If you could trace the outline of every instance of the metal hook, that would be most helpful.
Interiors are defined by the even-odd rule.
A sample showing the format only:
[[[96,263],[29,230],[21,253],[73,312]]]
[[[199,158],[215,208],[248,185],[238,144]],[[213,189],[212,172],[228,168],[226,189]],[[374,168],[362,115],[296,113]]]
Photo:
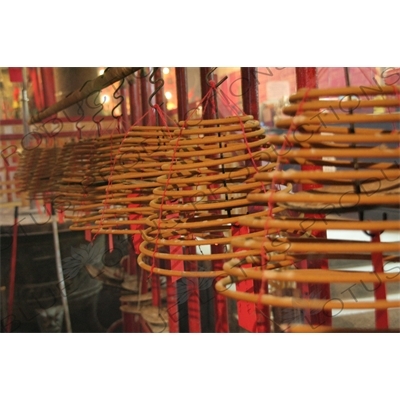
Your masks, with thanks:
[[[89,104],[88,101],[90,97],[89,95],[85,100],[87,106],[92,109],[96,109],[97,107],[101,107],[100,108],[92,117],[92,121],[96,124],[97,128],[97,133],[99,137],[100,135],[100,125],[101,123],[104,119],[104,117],[100,117],[102,118],[97,121],[96,121],[95,117],[100,113],[102,112],[104,107],[102,102],[96,103],[96,101],[99,97],[100,95],[100,91],[95,91],[96,95],[93,101],[94,107]]]
[[[68,121],[75,124],[75,128],[78,130],[79,134],[79,139],[82,139],[82,129],[86,126],[79,126],[79,124],[84,118],[84,110],[82,106],[83,104],[83,100],[77,103],[78,107],[78,111],[77,112],[79,116],[80,117],[76,120],[75,121],[71,119],[68,115],[65,110],[63,110],[63,114],[64,114]]]
[[[89,104],[88,101],[90,97],[90,96],[86,98],[86,104],[89,108],[94,109],[98,108],[96,107],[100,107],[100,108],[92,117],[92,121],[97,124],[101,122],[104,118],[102,118],[98,121],[95,120],[95,118],[98,114],[102,112],[104,107],[103,106],[104,102],[102,103],[103,102],[96,103],[96,101],[99,97],[100,95],[100,91],[95,91],[96,95],[93,101],[94,107]]]
[[[124,100],[124,96],[120,95],[121,96],[116,96],[116,94],[123,85],[125,81],[125,80],[123,77],[120,84],[114,92],[113,94],[113,98],[117,100],[118,99],[122,99],[117,103],[112,110],[111,115],[112,113],[113,118],[117,119],[119,117],[114,115],[114,111],[121,105]]]
[[[150,75],[149,79],[150,83],[154,84],[155,85],[155,89],[153,93],[150,96],[148,100],[150,107],[154,108],[156,107],[152,105],[151,101],[154,96],[164,87],[164,81],[161,77],[157,79],[154,79],[155,75],[155,74],[159,68],[160,67],[154,67],[152,72]],[[158,82],[159,83],[161,83],[160,86],[157,87]],[[163,102],[162,103],[158,105],[161,106],[162,106]]]
[[[206,79],[207,85],[211,87],[210,83],[208,82],[212,81],[212,76],[211,76],[213,73],[217,68],[218,67],[213,67],[206,75]],[[215,88],[219,87],[222,83],[228,79],[228,76],[223,77],[217,84],[216,82]]]
[[[210,80],[212,80],[212,76],[211,76],[213,73],[217,68],[218,67],[215,67],[211,69],[206,75],[207,84]]]

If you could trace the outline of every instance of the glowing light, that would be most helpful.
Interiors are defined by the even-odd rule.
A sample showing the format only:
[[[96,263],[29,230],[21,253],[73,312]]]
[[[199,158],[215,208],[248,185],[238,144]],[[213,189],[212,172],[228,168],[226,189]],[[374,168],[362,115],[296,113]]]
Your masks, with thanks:
[[[99,76],[104,74],[105,69],[104,71],[104,69],[100,69],[99,72]]]
[[[170,71],[168,67],[164,67],[163,70],[163,74],[167,75]]]
[[[110,97],[108,95],[104,95],[102,96],[103,104],[110,102],[108,101],[110,101]]]
[[[172,93],[168,91],[166,93],[165,91],[165,96],[169,101],[172,97]]]

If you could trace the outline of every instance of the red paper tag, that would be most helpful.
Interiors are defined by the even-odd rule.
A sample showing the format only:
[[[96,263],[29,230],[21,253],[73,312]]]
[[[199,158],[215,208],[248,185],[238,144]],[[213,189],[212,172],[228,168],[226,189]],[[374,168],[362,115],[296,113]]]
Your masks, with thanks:
[[[240,300],[237,302],[238,318],[238,322],[239,326],[251,332],[256,332],[256,323],[257,319],[256,314],[256,304],[246,301]],[[236,290],[240,292],[254,293],[254,285],[251,279],[236,283]],[[249,233],[249,228],[245,226],[238,226],[232,225],[232,236],[236,236],[243,235]],[[251,268],[251,264],[246,264],[240,266],[244,273],[246,268]],[[236,248],[234,252],[239,252],[245,249],[240,248]]]
[[[184,263],[182,259],[181,259],[175,258],[177,259],[172,259],[170,263],[171,269],[171,270],[180,271],[184,271]],[[173,255],[182,255],[182,247],[180,246],[170,246],[170,254]],[[177,281],[181,277],[173,276],[171,278],[171,282],[173,283]]]
[[[109,248],[109,252],[112,253],[114,249],[113,239],[113,235],[111,234],[109,234],[108,237]]]
[[[239,326],[251,332],[256,332],[256,308],[255,303],[248,302],[246,301],[240,300],[237,302],[238,318],[238,322]],[[236,284],[236,290],[240,292],[254,293],[254,286],[252,280],[247,280],[237,283]]]
[[[52,214],[51,205],[50,203],[46,203],[45,206],[46,211],[48,216],[51,216]]]
[[[65,221],[64,217],[64,213],[65,212],[61,211],[59,212],[58,213],[58,220],[59,224],[63,224]]]
[[[91,232],[88,228],[86,231],[85,229],[85,240],[89,242],[91,242]]]

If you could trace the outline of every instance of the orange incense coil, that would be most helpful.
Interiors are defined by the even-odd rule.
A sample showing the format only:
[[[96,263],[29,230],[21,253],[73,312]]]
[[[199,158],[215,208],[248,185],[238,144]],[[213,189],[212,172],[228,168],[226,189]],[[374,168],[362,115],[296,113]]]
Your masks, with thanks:
[[[90,211],[89,216],[79,216],[73,220],[72,229],[91,229],[95,234],[124,232],[139,233],[140,229],[128,230],[124,228],[131,224],[139,225],[145,221],[141,218],[129,222],[129,218],[132,214],[149,216],[152,210],[148,204],[153,197],[152,190],[156,185],[155,178],[161,174],[161,159],[166,157],[155,156],[155,150],[167,150],[171,148],[168,144],[169,139],[163,136],[170,130],[156,126],[154,127],[133,127],[126,135],[110,136],[104,136],[96,140],[96,157],[92,158],[91,169],[96,171],[100,178],[95,186],[91,189],[90,196],[92,203],[88,203],[76,208],[76,211]],[[156,133],[156,137],[146,137]],[[95,224],[86,224],[90,221]],[[95,198],[97,203],[92,202]],[[98,186],[101,181],[104,183]]]
[[[363,213],[384,206],[395,210],[399,208],[400,181],[399,156],[400,131],[392,124],[393,129],[382,128],[383,123],[400,123],[400,115],[389,110],[400,105],[398,87],[385,87],[381,89],[385,96],[381,99],[371,99],[359,88],[320,89],[302,90],[290,99],[292,104],[282,110],[291,117],[277,120],[276,127],[291,128],[286,135],[267,135],[269,143],[277,147],[272,146],[261,150],[260,159],[285,166],[285,170],[261,171],[254,176],[254,180],[268,183],[272,189],[263,192],[247,194],[248,200],[257,204],[283,207],[286,212],[258,216],[252,215],[241,216],[237,223],[252,229],[263,229],[266,233],[265,237],[241,237],[232,239],[232,246],[240,249],[259,250],[259,254],[247,259],[235,258],[224,266],[224,271],[235,280],[258,279],[268,283],[271,293],[266,297],[227,290],[229,276],[218,283],[225,295],[241,300],[256,302],[280,308],[320,309],[325,303],[329,302],[327,309],[335,308],[341,301],[329,299],[302,299],[294,295],[299,279],[290,271],[298,262],[304,260],[346,260],[351,267],[353,260],[371,261],[371,254],[379,254],[383,263],[399,261],[400,242],[340,240],[316,238],[316,232],[356,231],[374,234],[383,230],[399,231],[400,225],[398,218],[391,220],[374,216],[374,221],[345,218],[339,214],[353,212]],[[304,270],[316,275],[300,275],[309,279],[301,282],[330,284],[338,277],[356,282],[367,277],[363,273],[344,271],[339,276],[336,271]],[[378,300],[353,304],[345,303],[346,308],[386,309],[400,306],[398,301],[391,302],[381,296]],[[274,184],[308,186],[312,189],[291,192],[274,190]],[[277,269],[281,275],[293,280],[286,286],[278,279],[278,275],[261,275],[264,269],[269,274],[271,269]],[[386,111],[376,115],[366,114],[365,108],[386,107]],[[319,166],[322,170],[296,170],[298,165],[305,166],[312,165]],[[382,88],[367,88],[369,97]],[[288,264],[284,267],[275,268],[277,260]],[[251,264],[254,268],[239,269],[242,264]],[[373,278],[375,285],[384,275]],[[324,219],[322,215],[310,215],[309,213],[329,214]],[[295,299],[296,305],[290,305],[291,299]],[[390,275],[389,282],[393,282],[394,275]],[[356,110],[356,114],[345,112]],[[287,169],[291,164],[295,169]],[[362,128],[356,125],[363,122]]]
[[[34,170],[35,165],[37,164],[43,149],[38,147],[30,150],[31,151],[24,151],[21,158],[16,175],[16,179],[19,186],[23,192],[31,192],[32,188],[31,181]]]
[[[165,174],[157,177],[158,187],[153,190],[155,197],[150,203],[155,213],[147,219],[148,229],[142,232],[143,241],[140,247],[141,254],[138,260],[140,267],[158,274],[173,276],[190,276],[194,277],[215,276],[214,271],[173,271],[155,267],[156,259],[189,261],[224,260],[237,254],[230,249],[232,230],[240,217],[250,211],[256,215],[267,215],[270,211],[264,206],[257,210],[253,209],[254,203],[247,200],[248,193],[258,193],[268,189],[270,185],[255,181],[253,177],[256,172],[273,170],[275,165],[271,163],[256,167],[251,163],[258,157],[251,153],[252,148],[256,149],[265,144],[264,131],[253,118],[247,115],[245,123],[238,124],[240,117],[228,119],[197,121],[180,124],[186,128],[182,133],[182,137],[174,139],[175,147],[172,157],[172,162],[161,166]],[[217,251],[205,254],[199,253],[198,246],[219,246]],[[266,231],[251,232],[251,236],[264,236]],[[243,251],[242,257],[255,255],[255,251]],[[177,255],[167,249],[181,248]],[[270,212],[277,212],[281,210],[277,208]]]
[[[42,198],[47,202],[51,202],[58,187],[58,173],[57,164],[59,161],[61,150],[58,148],[42,148],[38,147],[24,152],[20,162],[16,176],[16,179],[20,188],[25,192],[30,199],[37,199]]]

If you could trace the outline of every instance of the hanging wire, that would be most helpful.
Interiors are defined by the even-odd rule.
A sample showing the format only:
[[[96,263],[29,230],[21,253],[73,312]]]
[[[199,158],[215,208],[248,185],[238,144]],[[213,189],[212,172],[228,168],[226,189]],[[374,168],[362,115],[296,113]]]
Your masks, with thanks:
[[[157,79],[155,79],[155,75],[159,67],[154,67],[153,70],[150,75],[149,79],[150,83],[154,84],[155,88],[154,92],[150,94],[148,101],[149,105],[151,108],[155,108],[155,105],[152,104],[152,100],[156,95],[159,91],[161,91],[165,84],[164,80],[160,77]],[[163,101],[160,105],[158,106],[163,106]],[[159,85],[157,87],[157,84],[161,84]]]

